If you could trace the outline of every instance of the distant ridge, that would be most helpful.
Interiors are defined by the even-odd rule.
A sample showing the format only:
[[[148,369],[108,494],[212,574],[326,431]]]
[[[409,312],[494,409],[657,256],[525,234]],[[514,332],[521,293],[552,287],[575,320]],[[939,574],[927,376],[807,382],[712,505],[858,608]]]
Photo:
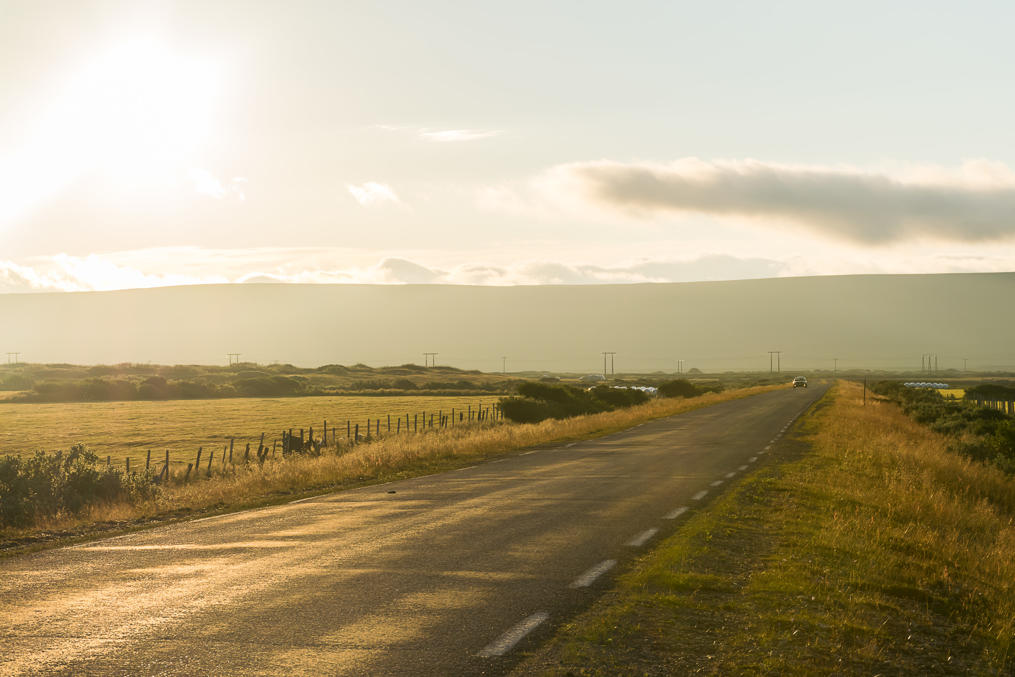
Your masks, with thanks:
[[[922,354],[937,354],[939,369],[961,368],[966,357],[970,369],[1015,368],[1015,273],[838,276],[660,284],[490,287],[435,285],[320,285],[252,284],[189,286],[106,292],[0,294],[0,352],[17,351],[29,362],[107,363],[138,362],[214,364],[226,361],[226,353],[241,353],[244,360],[314,366],[328,363],[386,365],[423,361],[423,351],[438,352],[438,364],[500,372],[504,355],[509,370],[599,371],[602,367],[601,351],[615,351],[616,371],[674,371],[678,362],[705,370],[768,369],[768,350],[781,350],[783,372],[831,367],[836,357],[840,368],[919,368]]]

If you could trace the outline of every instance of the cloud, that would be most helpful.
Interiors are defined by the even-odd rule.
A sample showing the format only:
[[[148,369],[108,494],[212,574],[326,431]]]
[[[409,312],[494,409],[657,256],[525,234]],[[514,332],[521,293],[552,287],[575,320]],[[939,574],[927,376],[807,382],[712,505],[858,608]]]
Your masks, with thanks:
[[[188,172],[188,177],[194,189],[197,193],[218,199],[232,198],[242,202],[246,199],[244,188],[248,180],[243,177],[233,177],[229,182],[225,184],[208,170],[200,168],[191,168]]]
[[[400,199],[391,187],[386,184],[375,182],[367,182],[359,185],[350,184],[346,186],[348,191],[359,204],[365,207],[381,205],[385,203],[399,203]]]
[[[489,138],[501,135],[504,130],[463,128],[457,129],[434,129],[408,126],[388,125],[375,125],[374,127],[383,131],[405,133],[413,135],[420,139],[431,142],[444,143],[467,142]]]
[[[554,168],[544,177],[556,190],[578,195],[591,202],[642,217],[667,212],[689,212],[794,223],[817,234],[869,245],[927,237],[954,241],[979,242],[1015,237],[1015,175],[1003,165],[981,161],[968,162],[956,171],[934,168],[919,168],[894,174],[869,172],[848,168],[779,165],[751,160],[707,162],[690,157],[667,165],[611,162],[604,161],[564,165]]]
[[[503,133],[499,130],[456,129],[455,129],[447,130],[419,130],[419,136],[427,141],[440,142],[462,142],[473,141],[497,136]]]

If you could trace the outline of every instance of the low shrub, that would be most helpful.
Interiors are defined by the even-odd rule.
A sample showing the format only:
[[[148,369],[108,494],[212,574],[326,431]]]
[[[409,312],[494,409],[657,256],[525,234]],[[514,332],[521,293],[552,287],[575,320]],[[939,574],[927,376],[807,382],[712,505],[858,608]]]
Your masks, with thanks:
[[[649,398],[647,394],[640,390],[613,388],[601,385],[588,390],[583,390],[564,385],[555,385],[539,382],[525,382],[518,386],[519,397],[500,398],[500,406],[505,417],[512,421],[522,423],[535,423],[549,418],[561,419],[582,415],[609,411],[646,402]]]
[[[39,519],[67,513],[76,514],[89,505],[122,499],[135,500],[152,496],[157,489],[154,474],[149,471],[129,474],[117,469],[99,466],[97,456],[82,445],[75,445],[67,452],[58,451],[54,453],[39,452],[29,457],[6,456],[0,459],[0,526],[26,527]]]

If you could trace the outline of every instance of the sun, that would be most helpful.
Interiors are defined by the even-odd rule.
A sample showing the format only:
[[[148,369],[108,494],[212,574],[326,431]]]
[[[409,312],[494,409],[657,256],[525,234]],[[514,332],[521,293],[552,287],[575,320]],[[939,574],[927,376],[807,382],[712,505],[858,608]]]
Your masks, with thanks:
[[[134,181],[178,167],[186,167],[207,142],[212,133],[220,84],[220,70],[215,62],[175,52],[165,43],[153,38],[139,38],[121,44],[98,55],[82,68],[60,104],[64,111],[61,116],[77,136],[67,150],[77,155],[77,163],[103,169],[123,181]]]

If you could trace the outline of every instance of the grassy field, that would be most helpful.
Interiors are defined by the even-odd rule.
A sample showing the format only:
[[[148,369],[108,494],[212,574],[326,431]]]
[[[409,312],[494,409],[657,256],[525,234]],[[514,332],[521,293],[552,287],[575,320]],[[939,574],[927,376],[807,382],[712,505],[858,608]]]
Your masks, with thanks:
[[[330,428],[337,425],[339,437],[344,436],[347,422],[360,425],[363,435],[368,420],[384,419],[381,432],[386,431],[387,415],[404,419],[405,415],[457,411],[489,406],[498,400],[496,396],[460,397],[418,396],[341,396],[335,397],[260,398],[46,404],[0,402],[0,455],[33,453],[37,450],[66,450],[74,443],[84,443],[101,457],[112,456],[114,464],[123,464],[126,456],[134,462],[143,461],[148,448],[160,459],[169,448],[171,464],[184,464],[192,460],[198,447],[220,450],[233,437],[241,450],[248,441],[256,448],[262,432],[268,445],[285,429],[314,428],[317,438],[326,419]]]
[[[1015,659],[1015,478],[947,451],[947,439],[913,422],[890,403],[870,401],[864,408],[858,386],[842,383],[772,452],[774,462],[742,480],[712,505],[692,515],[677,533],[619,577],[616,587],[578,619],[562,627],[554,641],[515,669],[518,675],[825,674],[1013,674]]]

